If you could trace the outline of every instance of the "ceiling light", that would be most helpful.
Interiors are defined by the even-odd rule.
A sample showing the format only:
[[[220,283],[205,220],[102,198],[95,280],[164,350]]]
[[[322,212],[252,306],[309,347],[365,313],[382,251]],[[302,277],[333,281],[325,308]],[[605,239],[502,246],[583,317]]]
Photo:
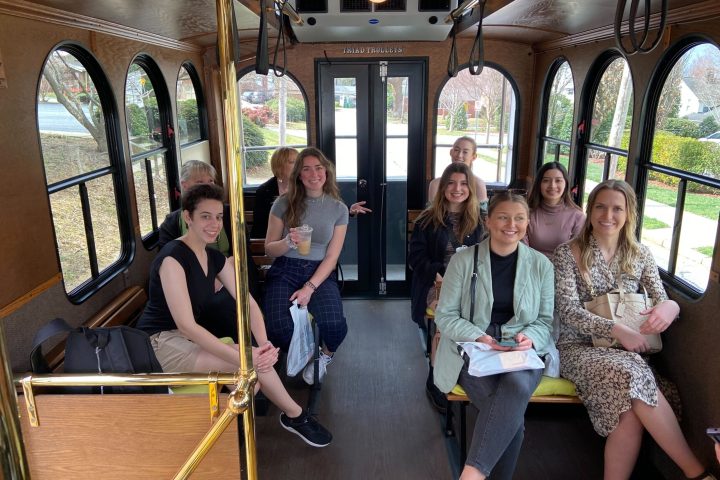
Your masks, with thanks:
[[[385,2],[387,0],[368,0],[372,3],[377,4],[381,4]]]

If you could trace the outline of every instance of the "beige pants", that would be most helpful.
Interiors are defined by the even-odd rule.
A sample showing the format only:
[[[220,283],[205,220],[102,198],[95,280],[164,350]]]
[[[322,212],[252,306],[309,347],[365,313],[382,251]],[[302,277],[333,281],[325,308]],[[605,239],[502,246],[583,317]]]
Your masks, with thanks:
[[[172,373],[193,372],[200,349],[200,347],[185,337],[177,330],[170,330],[156,333],[150,336],[151,344],[160,363],[165,373]]]

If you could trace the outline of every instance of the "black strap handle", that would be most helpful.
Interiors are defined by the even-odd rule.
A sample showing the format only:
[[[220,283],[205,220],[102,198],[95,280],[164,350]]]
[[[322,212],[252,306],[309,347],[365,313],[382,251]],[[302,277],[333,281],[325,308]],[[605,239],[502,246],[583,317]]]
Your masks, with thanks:
[[[74,330],[63,318],[55,318],[39,330],[34,337],[30,357],[32,370],[36,373],[51,373],[46,361],[42,353],[42,345],[45,341],[54,336],[61,333],[67,333]]]
[[[471,298],[470,315],[468,319],[472,324],[474,315],[475,299],[476,286],[478,274],[477,273],[477,264],[478,260],[479,244],[475,244],[474,248],[473,263],[473,269],[471,278],[470,293]]]
[[[469,73],[472,75],[480,75],[484,68],[484,44],[482,36],[483,18],[484,12],[485,0],[480,3],[480,10],[478,27],[474,42],[470,53],[469,62]]]
[[[452,41],[450,53],[449,57],[448,62],[447,72],[450,77],[456,77],[458,73],[458,59],[456,43],[456,32],[458,28],[459,20],[455,20],[451,31]]]

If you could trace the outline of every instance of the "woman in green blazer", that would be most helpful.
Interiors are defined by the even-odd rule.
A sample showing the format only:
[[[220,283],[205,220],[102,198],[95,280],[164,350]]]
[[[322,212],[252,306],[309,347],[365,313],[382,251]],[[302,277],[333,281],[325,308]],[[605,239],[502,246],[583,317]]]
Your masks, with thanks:
[[[492,479],[511,479],[523,440],[525,408],[542,375],[542,369],[517,371],[482,377],[469,376],[467,362],[459,355],[456,342],[483,342],[500,351],[535,349],[540,356],[546,354],[553,341],[551,336],[554,301],[554,276],[552,264],[545,256],[521,243],[525,235],[529,219],[528,205],[523,197],[504,191],[493,196],[488,209],[487,229],[490,237],[479,244],[473,319],[468,319],[471,304],[470,287],[473,270],[474,246],[453,256],[446,270],[435,319],[441,337],[436,356],[434,382],[441,391],[448,392],[459,382],[479,411],[467,460],[460,479],[484,479],[492,472]],[[500,346],[498,341],[516,341],[515,347]]]

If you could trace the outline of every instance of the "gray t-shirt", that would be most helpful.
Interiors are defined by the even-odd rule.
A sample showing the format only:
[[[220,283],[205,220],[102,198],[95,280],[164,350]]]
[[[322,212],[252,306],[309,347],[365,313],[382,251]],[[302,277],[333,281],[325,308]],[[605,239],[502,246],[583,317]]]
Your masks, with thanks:
[[[304,256],[299,254],[297,250],[289,250],[284,256],[291,258],[320,261],[325,258],[327,247],[333,235],[335,226],[349,224],[348,209],[345,204],[326,195],[316,198],[306,198],[306,210],[301,224],[307,224],[313,228],[310,254]],[[282,220],[288,206],[287,198],[283,195],[277,198],[271,209],[271,214]],[[286,224],[283,230],[283,236],[286,236],[289,230]]]

